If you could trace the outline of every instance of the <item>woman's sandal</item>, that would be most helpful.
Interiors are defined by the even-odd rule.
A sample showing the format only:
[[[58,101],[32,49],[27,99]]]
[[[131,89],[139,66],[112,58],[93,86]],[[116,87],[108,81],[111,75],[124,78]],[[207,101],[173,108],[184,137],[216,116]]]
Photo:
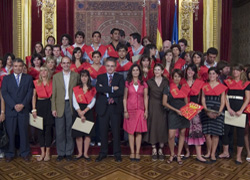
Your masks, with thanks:
[[[169,159],[167,161],[168,164],[172,163],[176,157],[176,155],[170,155]],[[171,160],[171,158],[172,158],[172,159]]]
[[[180,165],[184,164],[183,163],[182,159],[181,161],[181,156],[178,155],[177,158],[177,163]],[[180,158],[180,161],[178,161],[178,158]]]
[[[130,154],[130,159],[131,161],[135,161],[135,154],[133,153]]]
[[[135,161],[139,162],[140,160],[140,155],[141,154],[137,153],[135,155]]]
[[[250,157],[246,157],[246,161],[250,163]]]
[[[230,159],[230,154],[226,155],[222,153],[223,154],[221,154],[217,157],[220,159]]]

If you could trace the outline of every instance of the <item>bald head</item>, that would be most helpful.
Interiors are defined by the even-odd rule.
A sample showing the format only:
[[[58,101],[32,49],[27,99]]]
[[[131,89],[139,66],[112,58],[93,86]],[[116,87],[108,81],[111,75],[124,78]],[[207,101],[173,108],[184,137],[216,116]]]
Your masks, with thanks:
[[[171,44],[172,46],[171,41],[167,40],[166,40],[163,42],[163,51],[166,52],[169,48],[170,50]]]

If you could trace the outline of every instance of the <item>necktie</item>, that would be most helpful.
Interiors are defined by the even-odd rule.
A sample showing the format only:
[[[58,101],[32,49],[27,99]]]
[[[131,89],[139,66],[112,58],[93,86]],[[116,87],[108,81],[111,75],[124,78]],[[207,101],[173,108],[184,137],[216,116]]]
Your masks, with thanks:
[[[113,98],[109,98],[108,100],[108,104],[113,104],[114,103],[114,99]],[[112,78],[113,78],[112,75],[109,75],[109,85],[111,88]]]
[[[18,87],[19,87],[20,75],[19,73],[16,77],[16,82]]]

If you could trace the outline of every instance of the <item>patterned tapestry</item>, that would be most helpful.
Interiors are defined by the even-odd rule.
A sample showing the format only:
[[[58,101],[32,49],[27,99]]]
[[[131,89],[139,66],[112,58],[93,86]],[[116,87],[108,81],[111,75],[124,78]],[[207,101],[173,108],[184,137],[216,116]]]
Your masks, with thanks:
[[[79,30],[83,31],[85,34],[85,44],[91,44],[91,38],[92,32],[96,31],[100,31],[102,35],[102,44],[108,44],[110,41],[110,30],[115,27],[124,30],[128,41],[130,33],[137,32],[141,33],[142,20],[143,8],[142,9],[143,0],[126,0],[128,1],[120,0],[105,1],[103,0],[75,0],[75,12],[74,30],[75,32]],[[152,41],[156,39],[157,20],[157,16],[158,10],[157,0],[146,0],[146,14],[147,34],[151,37]]]

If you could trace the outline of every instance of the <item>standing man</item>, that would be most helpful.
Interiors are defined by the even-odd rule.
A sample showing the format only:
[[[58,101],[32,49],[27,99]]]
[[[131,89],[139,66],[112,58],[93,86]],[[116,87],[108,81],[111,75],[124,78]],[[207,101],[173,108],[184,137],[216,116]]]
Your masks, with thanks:
[[[28,137],[29,115],[31,101],[33,93],[33,80],[31,76],[26,74],[22,74],[24,63],[22,59],[17,58],[13,60],[13,69],[14,73],[6,76],[3,78],[2,87],[2,95],[5,102],[6,124],[6,128],[9,139],[9,143],[7,148],[5,152],[6,162],[12,161],[15,156],[15,135],[17,127],[20,135],[20,154],[24,161],[29,161],[30,150]]]
[[[215,61],[217,57],[218,53],[218,50],[216,48],[212,47],[208,49],[207,52],[207,59],[204,63],[205,66],[209,69],[211,67],[215,67],[217,66],[217,62]]]
[[[107,50],[105,54],[105,57],[113,57],[114,59],[118,59],[119,57],[117,50],[117,48],[121,43],[119,42],[120,34],[119,35],[120,31],[118,28],[113,28],[110,33],[111,40],[112,42],[108,45],[107,46]]]
[[[171,48],[172,44],[170,40],[165,40],[163,43],[162,51],[160,52],[159,53],[160,58],[162,61],[165,53],[165,52]]]
[[[120,138],[120,126],[123,107],[124,82],[123,76],[115,73],[116,63],[115,59],[110,57],[106,59],[105,65],[107,73],[99,75],[97,78],[96,89],[98,94],[97,97],[96,107],[96,111],[99,117],[100,123],[101,149],[98,158],[97,156],[96,162],[102,161],[103,159],[107,157],[108,151],[108,134],[109,124],[111,124],[112,133],[113,137],[113,151],[115,158],[116,163],[122,161],[121,155]]]
[[[71,60],[66,56],[62,58],[61,64],[63,71],[58,73],[53,76],[53,87],[52,100],[51,98],[52,104],[52,113],[55,118],[56,136],[56,147],[58,156],[56,161],[60,161],[66,156],[67,161],[72,161],[72,155],[74,148],[74,144],[73,139],[71,135],[72,121],[73,109],[72,105],[73,89],[78,83],[80,79],[78,74],[70,70]]]
[[[128,58],[132,63],[132,58],[133,56],[137,56],[136,60],[137,58],[137,62],[138,60],[143,53],[144,52],[144,48],[141,44],[141,35],[138,33],[133,33],[129,35],[131,36],[130,37],[129,42],[131,46],[131,47],[128,48],[128,52],[129,58]]]
[[[85,52],[85,48],[87,47],[84,42],[85,35],[84,32],[80,31],[77,31],[75,35],[75,44],[74,44],[66,49],[66,56],[68,56],[72,61],[72,57],[74,48],[79,47],[81,48],[83,55]]]
[[[93,64],[92,55],[93,52],[95,51],[99,51],[101,54],[101,64],[103,64],[104,57],[105,59],[106,57],[104,55],[106,51],[107,47],[101,44],[101,33],[98,31],[94,31],[92,34],[92,44],[90,46],[86,46],[85,48],[85,52],[83,58],[87,60],[90,64]]]
[[[180,45],[181,49],[180,58],[184,59],[186,52],[185,52],[187,45],[187,40],[183,38],[179,40],[178,43]]]

